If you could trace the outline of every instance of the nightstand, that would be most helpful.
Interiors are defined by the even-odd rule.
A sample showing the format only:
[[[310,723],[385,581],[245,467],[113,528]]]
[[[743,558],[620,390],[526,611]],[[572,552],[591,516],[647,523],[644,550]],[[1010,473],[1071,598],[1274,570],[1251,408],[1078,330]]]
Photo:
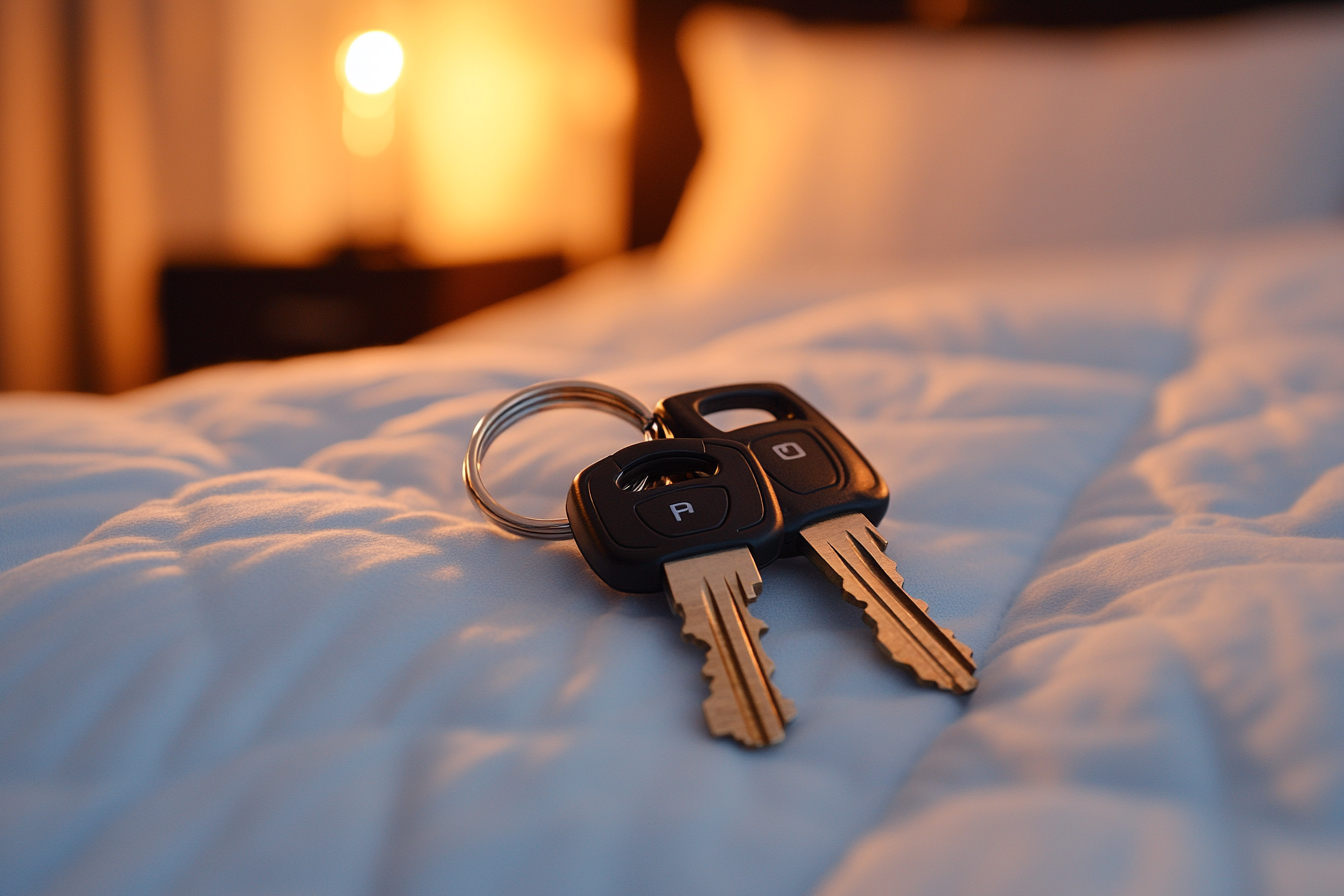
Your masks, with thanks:
[[[416,267],[406,264],[395,250],[343,250],[323,265],[311,267],[248,266],[224,264],[168,264],[160,274],[158,300],[165,350],[165,374],[171,375],[207,365],[240,360],[266,360],[369,346],[396,344],[490,304],[550,283],[564,273],[564,262],[558,255],[446,267]]]

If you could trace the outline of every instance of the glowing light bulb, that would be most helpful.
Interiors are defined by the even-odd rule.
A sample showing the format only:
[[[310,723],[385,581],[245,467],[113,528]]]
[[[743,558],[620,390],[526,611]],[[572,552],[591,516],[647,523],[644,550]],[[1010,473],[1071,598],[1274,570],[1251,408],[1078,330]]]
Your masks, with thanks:
[[[394,36],[384,31],[370,31],[359,35],[349,45],[345,55],[343,70],[348,84],[356,90],[366,94],[378,94],[389,90],[397,81],[402,71],[404,56],[401,46]]]

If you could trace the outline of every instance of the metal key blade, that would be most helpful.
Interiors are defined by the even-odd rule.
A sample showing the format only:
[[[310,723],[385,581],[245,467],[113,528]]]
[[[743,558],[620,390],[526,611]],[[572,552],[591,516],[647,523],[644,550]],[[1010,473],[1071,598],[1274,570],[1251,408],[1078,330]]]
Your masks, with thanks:
[[[706,722],[713,736],[730,735],[744,745],[757,748],[779,743],[785,737],[784,725],[797,714],[793,702],[781,696],[771,680],[775,667],[760,645],[760,637],[768,627],[749,613],[747,605],[759,596],[763,582],[749,549],[737,548],[669,562],[664,567],[668,599],[674,611],[684,619],[683,638],[709,649],[702,671],[710,686],[710,696],[702,703]]]
[[[887,542],[863,514],[855,513],[835,517],[802,529],[803,552],[833,582],[842,588],[845,600],[864,609],[864,620],[874,631],[879,645],[892,661],[909,668],[921,682],[960,694],[976,689],[977,683],[971,649],[956,640],[952,632],[940,627],[929,617],[926,603],[911,597],[903,590],[903,580],[894,562],[885,553]]]

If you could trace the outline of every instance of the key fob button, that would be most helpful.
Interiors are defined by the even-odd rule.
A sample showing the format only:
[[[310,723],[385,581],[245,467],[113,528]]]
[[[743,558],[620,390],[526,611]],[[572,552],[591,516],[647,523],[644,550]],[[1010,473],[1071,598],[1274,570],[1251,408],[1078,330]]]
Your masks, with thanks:
[[[838,473],[827,453],[813,436],[801,430],[793,430],[761,437],[750,443],[751,449],[771,478],[794,493],[806,494],[833,486],[838,482]]]
[[[748,447],[751,455],[761,466],[783,513],[785,530],[781,556],[796,556],[804,548],[801,531],[822,521],[849,513],[860,513],[875,525],[883,519],[891,499],[886,483],[853,443],[816,409],[787,387],[774,383],[742,383],[689,392],[663,399],[654,411],[663,431],[678,438],[729,439]],[[705,416],[743,408],[766,412],[772,419],[742,426],[725,433]]]
[[[714,530],[724,524],[729,508],[729,496],[727,490],[720,487],[707,486],[681,489],[670,489],[636,505],[635,510],[639,517],[650,529],[666,537],[676,537]]]
[[[747,548],[760,567],[777,558],[784,536],[780,506],[768,476],[744,442],[716,439],[669,438],[641,442],[625,448],[581,471],[574,479],[566,499],[566,514],[581,553],[598,576],[614,589],[634,593],[653,593],[663,588],[665,564],[730,549]]]

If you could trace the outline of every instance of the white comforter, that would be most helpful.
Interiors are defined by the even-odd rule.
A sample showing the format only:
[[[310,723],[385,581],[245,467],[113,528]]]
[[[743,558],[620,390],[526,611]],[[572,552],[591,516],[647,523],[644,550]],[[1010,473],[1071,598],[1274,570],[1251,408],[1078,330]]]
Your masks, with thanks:
[[[6,396],[0,405],[0,894],[379,894],[1338,893],[1344,874],[1344,230],[1326,226],[1205,245],[998,265],[856,293],[794,283],[717,295],[680,295],[638,259],[617,262],[539,297],[497,307],[416,345],[206,371],[115,398]],[[882,528],[911,590],[977,654],[982,686],[968,699],[918,688],[880,657],[858,614],[801,558],[769,566],[759,604],[780,689],[800,710],[782,746],[752,753],[704,733],[700,652],[682,643],[661,596],[618,596],[590,574],[573,544],[516,539],[487,526],[466,499],[458,468],[472,424],[509,390],[544,379],[579,376],[610,382],[651,402],[677,391],[740,380],[787,382],[840,425],[888,478],[893,502]],[[486,470],[499,497],[522,510],[551,515],[576,470],[634,436],[617,422],[573,411],[539,416],[500,441]]]

